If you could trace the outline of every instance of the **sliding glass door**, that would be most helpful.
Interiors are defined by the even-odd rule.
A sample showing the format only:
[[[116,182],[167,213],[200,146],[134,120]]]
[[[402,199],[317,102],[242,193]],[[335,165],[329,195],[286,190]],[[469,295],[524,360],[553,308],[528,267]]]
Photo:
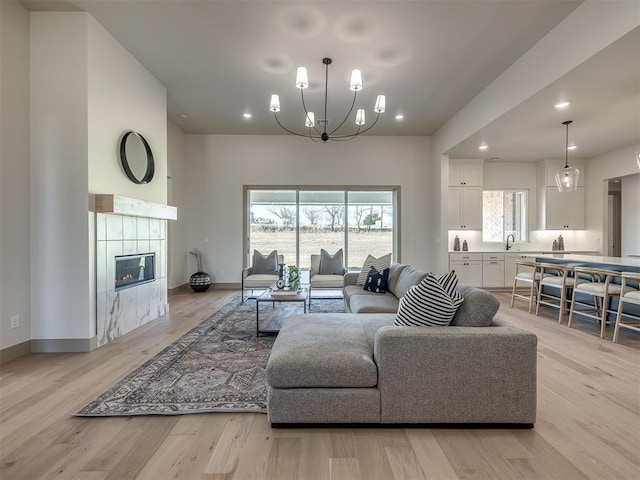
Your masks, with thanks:
[[[301,188],[285,187],[274,189],[270,187],[245,187],[246,202],[245,217],[246,232],[245,243],[245,265],[251,265],[253,249],[258,250],[264,254],[274,250],[283,255],[286,264],[309,269],[311,255],[320,253],[321,248],[332,254],[343,248],[345,266],[352,269],[360,269],[368,254],[380,256],[391,252],[394,260],[398,260],[397,242],[399,213],[398,208],[399,187],[346,188],[342,189],[318,187]]]

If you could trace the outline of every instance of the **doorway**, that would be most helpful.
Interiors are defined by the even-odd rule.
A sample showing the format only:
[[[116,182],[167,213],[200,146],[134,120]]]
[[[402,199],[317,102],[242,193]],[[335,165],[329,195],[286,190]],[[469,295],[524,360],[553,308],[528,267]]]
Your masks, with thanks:
[[[608,250],[607,255],[611,257],[621,257],[621,251],[622,234],[621,225],[622,207],[621,198],[622,196],[620,179],[610,179],[608,183],[608,213],[607,218],[608,226],[607,230],[608,240]]]

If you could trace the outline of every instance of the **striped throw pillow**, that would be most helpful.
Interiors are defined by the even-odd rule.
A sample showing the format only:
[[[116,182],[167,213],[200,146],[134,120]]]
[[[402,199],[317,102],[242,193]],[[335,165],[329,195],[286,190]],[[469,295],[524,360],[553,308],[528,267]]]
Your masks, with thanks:
[[[463,302],[463,298],[457,290],[458,281],[454,270],[439,277],[431,273],[419,284],[412,287],[400,300],[397,314],[394,324],[401,326],[448,326],[453,318],[459,306]]]
[[[390,267],[391,263],[391,253],[377,258],[369,254],[365,261],[362,269],[358,277],[356,284],[359,285],[364,286],[366,282],[367,277],[371,267],[375,267],[380,273],[385,269]]]

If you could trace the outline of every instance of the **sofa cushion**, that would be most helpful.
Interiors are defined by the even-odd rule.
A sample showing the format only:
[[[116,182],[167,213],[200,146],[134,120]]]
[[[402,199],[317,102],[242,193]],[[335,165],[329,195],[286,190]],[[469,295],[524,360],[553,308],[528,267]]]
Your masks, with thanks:
[[[431,273],[418,285],[411,288],[400,300],[395,324],[402,326],[445,326],[449,325],[463,299],[461,294],[457,290],[458,281],[454,271],[438,277]]]
[[[363,289],[371,292],[384,294],[388,289],[388,282],[389,268],[387,268],[382,271],[378,271],[375,267],[371,267],[369,272]]]
[[[330,255],[328,252],[323,249],[321,249],[320,261],[318,273],[321,275],[344,275],[343,258],[343,250],[339,249],[334,255]]]
[[[310,279],[310,284],[312,288],[338,288],[338,289],[343,287],[343,281],[344,277],[340,275],[328,275],[314,274]]]
[[[368,255],[365,261],[362,269],[358,277],[357,284],[363,286],[364,286],[369,271],[372,266],[376,268],[379,272],[386,268],[390,267],[391,261],[391,253],[378,258]]]
[[[364,290],[362,286],[358,285],[346,285],[343,289],[343,297],[346,303],[349,305],[351,304],[351,298],[356,295],[373,296],[378,296],[378,294]]]
[[[391,290],[392,285],[390,283],[390,290],[398,299],[402,298],[411,287],[418,284],[427,276],[426,272],[414,269],[412,267],[406,266],[400,273],[397,280],[393,286],[393,289]]]
[[[254,275],[249,275],[243,280],[243,284],[245,288],[267,288],[274,284],[278,279],[278,275],[269,275],[258,274]]]
[[[393,293],[396,288],[396,284],[401,272],[406,268],[406,264],[393,263],[389,268],[388,286],[388,290]]]
[[[274,250],[267,255],[263,255],[258,250],[254,250],[252,270],[251,273],[261,275],[278,275],[278,263],[277,252],[278,251]]]
[[[491,293],[481,289],[464,285],[458,285],[458,291],[465,301],[461,304],[452,320],[450,325],[455,326],[482,327],[486,327],[491,325],[494,317],[500,306],[499,300]]]
[[[352,313],[396,313],[398,309],[398,299],[394,296],[388,293],[384,294],[376,294],[374,293],[370,295],[354,295],[350,298],[349,307]],[[360,290],[364,293],[370,293],[363,290]]]
[[[368,388],[377,386],[377,368],[373,360],[373,345],[361,321],[355,314],[318,314],[294,315],[286,318],[273,346],[266,370],[267,383],[274,388]]]

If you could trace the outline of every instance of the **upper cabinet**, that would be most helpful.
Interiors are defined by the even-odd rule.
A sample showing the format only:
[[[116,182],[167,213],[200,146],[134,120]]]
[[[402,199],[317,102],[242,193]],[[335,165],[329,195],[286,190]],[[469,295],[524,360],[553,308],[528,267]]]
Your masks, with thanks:
[[[449,186],[469,186],[482,187],[483,183],[483,166],[482,161],[463,161],[451,160],[449,166]]]
[[[557,171],[564,167],[564,161],[548,160],[539,163],[537,174],[538,194],[537,217],[538,229],[549,230],[579,230],[585,228],[585,193],[584,189],[585,169],[585,161],[575,160],[570,162],[570,166],[576,167],[580,171],[577,190],[570,192],[559,192],[555,180],[555,175]]]
[[[457,160],[451,160],[449,167],[448,226],[450,230],[466,229],[471,230],[482,230],[482,193],[483,165],[481,160],[474,161],[470,160],[461,161]]]

